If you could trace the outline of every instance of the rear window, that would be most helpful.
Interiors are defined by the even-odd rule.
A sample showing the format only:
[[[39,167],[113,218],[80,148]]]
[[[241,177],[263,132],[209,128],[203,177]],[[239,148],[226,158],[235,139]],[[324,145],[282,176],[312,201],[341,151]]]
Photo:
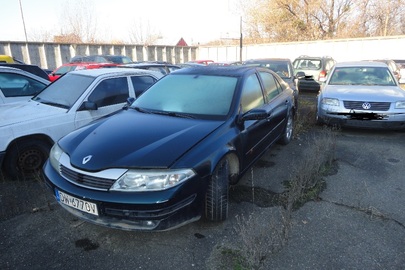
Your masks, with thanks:
[[[295,69],[306,70],[317,70],[321,69],[322,65],[321,60],[319,59],[296,59],[293,64],[293,65]]]

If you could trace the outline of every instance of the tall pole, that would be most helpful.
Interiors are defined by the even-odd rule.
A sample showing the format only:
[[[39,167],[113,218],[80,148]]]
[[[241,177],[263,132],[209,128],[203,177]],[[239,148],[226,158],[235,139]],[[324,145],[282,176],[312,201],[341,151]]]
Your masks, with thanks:
[[[24,18],[22,5],[21,0],[19,0],[20,9],[23,25],[24,29],[25,39],[26,43],[28,43],[28,41],[26,29],[25,22]]]
[[[243,42],[242,27],[242,15],[240,18],[240,62],[242,62],[242,54]]]

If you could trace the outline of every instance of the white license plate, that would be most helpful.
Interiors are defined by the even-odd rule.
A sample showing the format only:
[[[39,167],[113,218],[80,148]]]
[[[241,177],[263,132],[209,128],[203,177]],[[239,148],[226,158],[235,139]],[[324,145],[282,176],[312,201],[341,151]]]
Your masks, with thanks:
[[[98,216],[98,214],[97,205],[93,203],[74,197],[67,194],[58,190],[56,190],[56,194],[57,200],[66,205],[74,208],[87,213]]]

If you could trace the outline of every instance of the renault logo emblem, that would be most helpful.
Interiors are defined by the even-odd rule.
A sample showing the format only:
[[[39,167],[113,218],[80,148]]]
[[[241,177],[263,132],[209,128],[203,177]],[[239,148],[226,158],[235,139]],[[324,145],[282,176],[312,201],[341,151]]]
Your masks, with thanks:
[[[92,157],[92,155],[87,155],[89,156],[84,157],[82,163],[83,164],[87,164],[85,163],[89,162]]]
[[[362,108],[366,110],[370,109],[371,108],[371,104],[367,102],[366,102],[362,104]]]

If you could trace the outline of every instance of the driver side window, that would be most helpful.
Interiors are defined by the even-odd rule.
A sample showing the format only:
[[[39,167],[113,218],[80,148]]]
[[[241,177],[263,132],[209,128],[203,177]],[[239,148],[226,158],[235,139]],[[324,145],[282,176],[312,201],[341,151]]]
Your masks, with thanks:
[[[245,113],[250,110],[262,106],[264,103],[264,99],[262,91],[259,80],[255,74],[253,74],[248,77],[243,86],[242,92],[241,105],[242,109],[242,113]]]
[[[108,106],[110,105],[122,103],[126,102],[126,101],[129,96],[129,91],[128,82],[126,77],[121,77],[117,78],[107,79],[99,83],[89,97],[88,100],[97,104],[98,107]]]

